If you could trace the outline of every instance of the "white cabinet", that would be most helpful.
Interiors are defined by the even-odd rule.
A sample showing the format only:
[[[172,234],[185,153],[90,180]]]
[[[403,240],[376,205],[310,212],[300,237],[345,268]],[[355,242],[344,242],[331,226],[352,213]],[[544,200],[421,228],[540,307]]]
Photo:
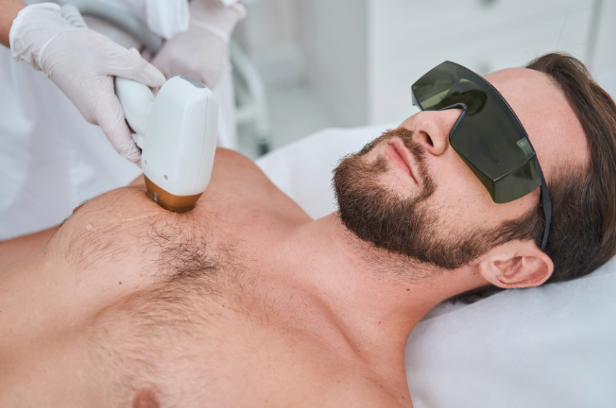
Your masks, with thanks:
[[[428,70],[444,60],[452,60],[482,74],[506,67],[523,66],[535,57],[550,51],[560,50],[568,52],[583,60],[592,53],[589,46],[593,27],[599,20],[594,8],[602,2],[595,0],[303,0],[300,7],[308,78],[321,101],[342,126],[352,126],[402,120],[412,112],[410,90],[412,83]]]

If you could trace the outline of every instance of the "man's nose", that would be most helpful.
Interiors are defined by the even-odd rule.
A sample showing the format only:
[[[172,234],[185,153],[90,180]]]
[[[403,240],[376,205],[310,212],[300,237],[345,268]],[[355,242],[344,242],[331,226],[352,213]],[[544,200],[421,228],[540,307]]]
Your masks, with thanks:
[[[450,109],[441,111],[424,111],[417,114],[413,123],[414,139],[424,147],[428,153],[436,156],[441,155],[446,152],[449,145],[449,135],[459,117],[462,112],[462,109]]]

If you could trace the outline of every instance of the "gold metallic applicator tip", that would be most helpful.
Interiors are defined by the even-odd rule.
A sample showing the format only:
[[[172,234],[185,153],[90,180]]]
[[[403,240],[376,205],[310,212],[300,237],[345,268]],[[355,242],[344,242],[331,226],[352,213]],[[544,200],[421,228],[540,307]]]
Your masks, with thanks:
[[[162,207],[170,211],[180,213],[192,210],[196,204],[202,193],[186,196],[179,196],[171,194],[154,183],[145,176],[144,176],[147,189],[146,195]]]

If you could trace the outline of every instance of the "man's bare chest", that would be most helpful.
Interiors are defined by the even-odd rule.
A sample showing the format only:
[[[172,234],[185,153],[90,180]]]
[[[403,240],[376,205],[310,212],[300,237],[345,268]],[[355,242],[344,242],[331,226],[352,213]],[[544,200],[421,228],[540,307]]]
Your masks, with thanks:
[[[114,396],[111,405],[128,406],[144,395],[155,399],[161,407],[172,405],[190,406],[191,402],[211,400],[226,389],[235,388],[237,379],[245,370],[242,366],[246,360],[240,358],[250,346],[250,333],[256,330],[254,323],[242,308],[240,293],[232,293],[236,285],[221,281],[223,272],[212,267],[207,276],[180,277],[156,284],[132,295],[104,309],[90,323],[83,332],[88,341],[88,354],[103,395]]]
[[[301,308],[310,304],[300,294],[277,290],[278,296],[271,296],[276,284],[270,281],[265,267],[274,264],[266,255],[275,252],[275,240],[284,236],[281,217],[254,205],[233,205],[222,196],[213,194],[203,199],[204,206],[184,216],[171,215],[149,205],[140,191],[123,191],[89,203],[67,222],[50,250],[59,254],[63,261],[73,266],[60,283],[55,277],[49,281],[61,285],[62,307],[70,313],[78,311],[72,319],[59,319],[59,324],[47,329],[54,333],[60,325],[72,335],[56,358],[65,362],[53,380],[59,379],[68,372],[79,373],[79,380],[64,383],[67,392],[83,395],[101,406],[133,406],[154,401],[160,406],[323,406],[342,390],[355,390],[350,399],[373,386],[368,370],[352,358],[342,357],[337,349],[330,347],[329,337],[315,327],[297,322],[315,313]],[[110,206],[128,199],[138,212],[109,211]],[[50,356],[55,352],[42,341],[39,356]],[[283,298],[298,302],[294,308],[281,307]],[[68,287],[71,301],[65,301]],[[48,297],[41,304],[52,302]]]
[[[101,395],[113,396],[110,406],[134,406],[140,398],[155,399],[160,406],[272,406],[292,399],[297,407],[308,401],[316,402],[314,390],[331,392],[331,385],[349,380],[348,366],[338,364],[343,361],[308,329],[302,333],[283,323],[289,319],[256,283],[246,279],[240,271],[210,271],[207,278],[188,277],[172,280],[145,290],[103,310],[84,331],[88,350],[88,361]]]

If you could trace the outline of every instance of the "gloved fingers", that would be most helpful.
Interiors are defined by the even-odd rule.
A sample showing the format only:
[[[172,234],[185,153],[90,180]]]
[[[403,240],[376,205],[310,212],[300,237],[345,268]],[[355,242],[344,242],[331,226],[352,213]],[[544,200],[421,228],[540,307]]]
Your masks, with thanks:
[[[177,73],[175,67],[177,67],[182,53],[185,51],[177,39],[185,34],[181,34],[169,41],[168,40],[150,62],[168,78],[170,78],[178,74]],[[186,74],[184,71],[182,74]]]
[[[193,66],[188,68],[188,76],[196,79],[204,84],[211,89],[215,89],[220,81],[223,75],[226,68],[226,64],[222,64],[210,65],[205,65],[198,67]]]
[[[123,157],[124,157],[139,167],[141,167],[141,150],[137,146],[135,142],[132,139],[124,144],[126,145],[121,145],[115,146],[118,153]]]
[[[168,77],[179,75],[187,75],[205,84],[211,89],[215,88],[227,67],[228,55],[228,44],[217,36],[208,31],[192,25],[188,32],[179,35],[168,41],[151,62]]]
[[[128,51],[122,47],[118,46],[108,50],[105,73],[109,75],[113,75],[137,81],[153,88],[157,88],[162,86],[166,80],[165,76],[155,67],[144,59],[141,56],[137,50],[133,48]]]
[[[203,83],[211,89],[215,89],[227,68],[227,62],[226,58],[218,58],[208,62],[204,62],[198,66],[192,65],[188,67],[189,74],[188,75]]]
[[[111,93],[110,95],[101,95],[100,106],[104,106],[103,112],[94,112],[99,125],[114,148],[120,155],[139,166],[141,166],[141,152],[134,141],[127,125],[125,119],[121,105],[115,94]]]

